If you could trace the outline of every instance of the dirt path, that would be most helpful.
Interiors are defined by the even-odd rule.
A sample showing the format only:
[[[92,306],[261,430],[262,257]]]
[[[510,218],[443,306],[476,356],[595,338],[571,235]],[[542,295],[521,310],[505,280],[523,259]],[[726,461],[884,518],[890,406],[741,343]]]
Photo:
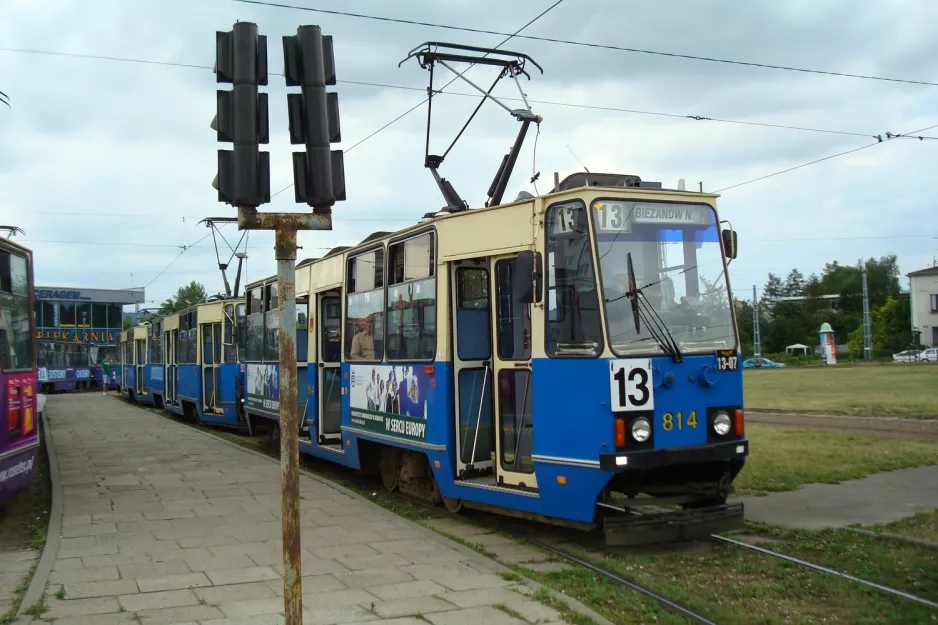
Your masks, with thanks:
[[[828,415],[810,415],[804,414],[746,411],[746,422],[797,428],[813,428],[847,430],[859,433],[922,440],[938,440],[938,421],[900,418],[853,417]]]

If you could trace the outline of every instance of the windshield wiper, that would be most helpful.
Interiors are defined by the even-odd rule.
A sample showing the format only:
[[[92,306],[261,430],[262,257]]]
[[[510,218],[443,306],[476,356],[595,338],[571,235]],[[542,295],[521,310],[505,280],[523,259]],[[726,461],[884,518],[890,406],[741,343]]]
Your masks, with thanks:
[[[637,288],[631,254],[629,251],[627,255],[628,289],[626,296],[629,300],[634,322],[636,333],[640,334],[640,318],[644,318],[645,323],[653,337],[667,354],[672,355],[672,360],[676,363],[683,362],[683,356],[675,339],[658,313],[644,295],[643,290],[656,283],[651,283],[640,288]],[[645,311],[641,310],[643,300],[645,305]],[[649,322],[649,317],[645,315],[649,313],[653,322]]]

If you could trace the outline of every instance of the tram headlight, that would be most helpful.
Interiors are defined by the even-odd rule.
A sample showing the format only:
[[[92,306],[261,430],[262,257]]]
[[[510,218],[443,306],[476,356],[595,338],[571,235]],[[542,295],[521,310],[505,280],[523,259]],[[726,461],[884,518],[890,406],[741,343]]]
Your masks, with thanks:
[[[650,423],[647,419],[642,417],[635,420],[631,426],[631,435],[634,440],[639,443],[643,443],[650,437],[651,431]]]
[[[724,412],[718,412],[713,419],[713,428],[715,433],[719,436],[724,436],[730,431],[731,425],[731,420],[728,414]]]

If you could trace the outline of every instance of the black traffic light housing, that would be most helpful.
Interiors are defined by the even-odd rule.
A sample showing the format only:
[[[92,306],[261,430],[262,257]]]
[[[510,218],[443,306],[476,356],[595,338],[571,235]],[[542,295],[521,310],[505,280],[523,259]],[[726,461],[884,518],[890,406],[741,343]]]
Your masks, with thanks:
[[[295,201],[314,207],[328,207],[346,198],[343,151],[330,149],[330,144],[341,141],[337,93],[326,93],[326,86],[336,85],[332,37],[323,35],[319,26],[307,25],[298,27],[296,36],[283,36],[286,86],[301,86],[301,94],[288,94],[289,126],[291,145],[305,144],[307,151],[293,153]]]
[[[229,32],[216,31],[216,83],[233,83],[233,90],[217,90],[217,114],[210,127],[217,131],[217,141],[233,143],[233,150],[218,150],[218,172],[212,187],[218,189],[218,200],[235,206],[256,207],[270,201],[270,169],[269,152],[259,152],[259,144],[269,144],[268,98],[266,93],[258,93],[258,85],[266,86],[268,82],[267,57],[267,37],[258,34],[257,24],[238,21]]]

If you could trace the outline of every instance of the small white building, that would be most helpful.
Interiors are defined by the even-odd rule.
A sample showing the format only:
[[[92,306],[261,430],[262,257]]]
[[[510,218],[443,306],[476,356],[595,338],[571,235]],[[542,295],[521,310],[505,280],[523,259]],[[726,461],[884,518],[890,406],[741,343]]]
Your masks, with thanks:
[[[921,344],[931,347],[938,346],[938,265],[906,274],[910,281],[910,293],[911,323],[913,335],[917,333]]]

